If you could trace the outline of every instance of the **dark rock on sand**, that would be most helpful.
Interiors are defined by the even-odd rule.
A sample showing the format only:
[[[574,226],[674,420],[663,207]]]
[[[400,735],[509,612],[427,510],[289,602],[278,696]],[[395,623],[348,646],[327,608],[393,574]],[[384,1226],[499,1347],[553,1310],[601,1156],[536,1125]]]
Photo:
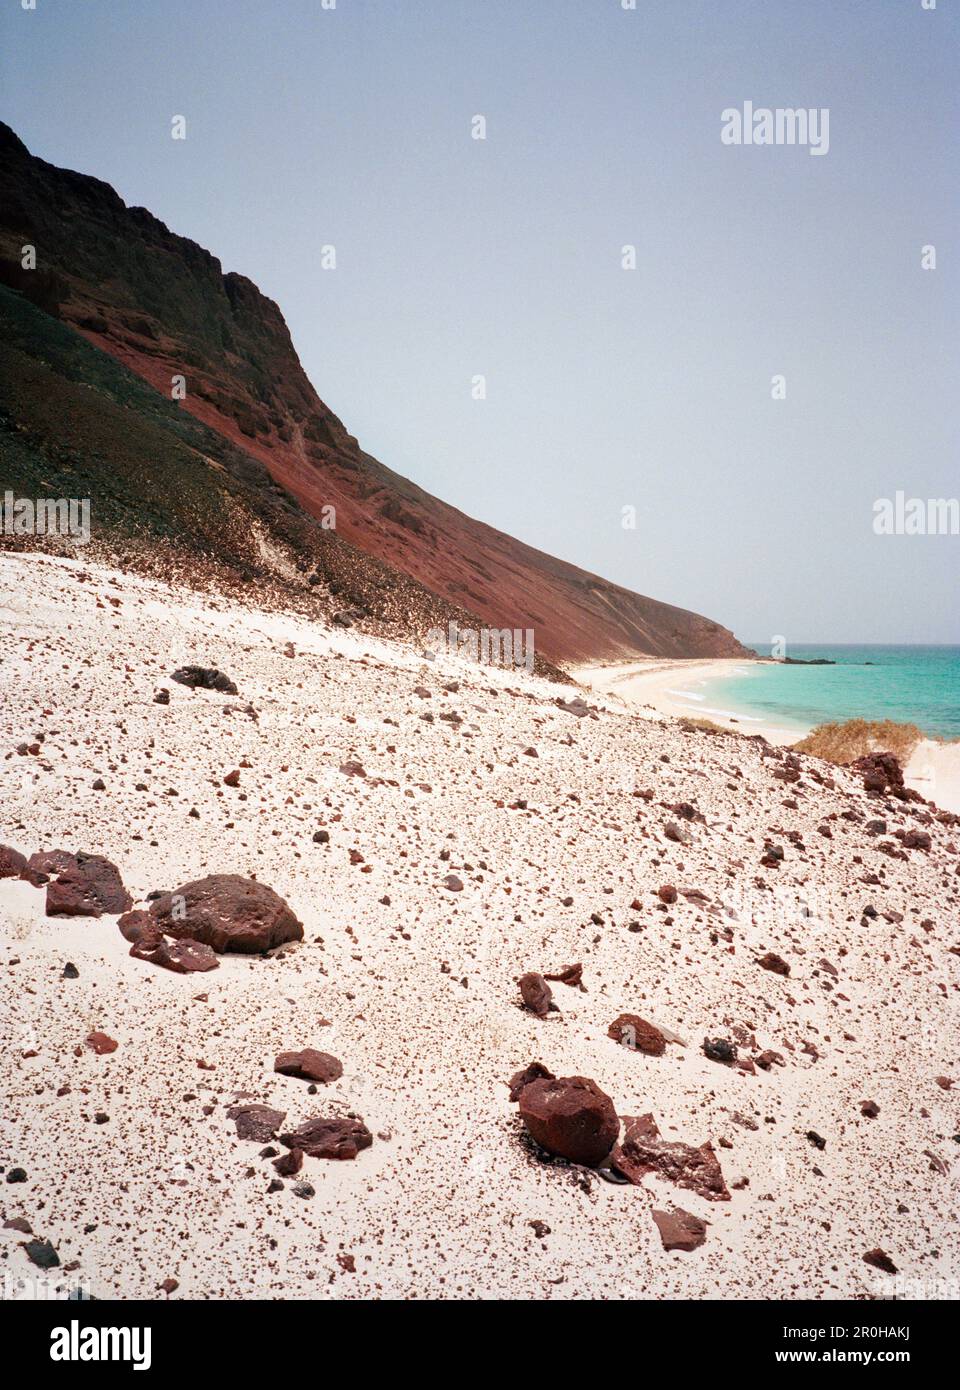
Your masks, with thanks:
[[[119,1043],[104,1033],[97,1030],[89,1034],[86,1039],[86,1045],[98,1055],[109,1054],[117,1050]]]
[[[169,941],[160,933],[151,936],[146,933],[131,946],[130,955],[176,973],[190,973],[205,972],[219,968],[219,962],[215,953],[210,946],[189,938],[183,938]]]
[[[304,928],[284,900],[270,888],[253,879],[231,874],[216,874],[184,885],[172,893],[164,893],[152,903],[150,910],[159,929],[167,935],[199,942],[219,952],[263,953],[287,942],[302,940]]]
[[[47,916],[87,916],[98,917],[104,914],[124,913],[132,907],[132,898],[125,888],[118,869],[112,862],[102,856],[81,852],[71,857],[73,862],[60,870],[56,879],[47,885],[46,912]]]
[[[730,1200],[729,1195],[713,1146],[708,1142],[699,1147],[663,1140],[658,1133],[651,1134],[651,1128],[657,1130],[650,1117],[642,1117],[638,1123],[627,1123],[624,1140],[611,1155],[611,1166],[622,1173],[633,1183],[640,1184],[647,1174],[653,1173],[679,1186],[696,1192],[710,1201]]]
[[[784,961],[782,957],[773,952],[769,952],[759,959],[758,964],[763,968],[785,977],[789,976],[790,972],[790,967],[788,963]]]
[[[580,962],[563,966],[558,973],[544,973],[543,978],[548,981],[563,983],[571,987],[578,987],[582,992],[586,992],[582,982],[583,966]]]
[[[0,878],[20,878],[27,865],[27,861],[25,856],[11,847],[0,844]]]
[[[43,1269],[58,1267],[60,1263],[59,1256],[50,1242],[46,1240],[35,1240],[23,1243],[22,1247],[33,1264]]]
[[[553,1074],[542,1064],[534,1061],[522,1070],[515,1073],[511,1078],[508,1084],[510,1093],[509,1097],[511,1102],[517,1102],[524,1087],[534,1081],[543,1079],[550,1080],[555,1079]]]
[[[611,1150],[619,1134],[619,1121],[612,1101],[590,1078],[570,1077],[534,1080],[523,1086],[518,1098],[521,1117],[528,1132],[545,1149],[572,1162],[592,1166],[599,1164]]]
[[[892,1275],[898,1273],[898,1268],[893,1261],[881,1248],[877,1247],[863,1254],[863,1261],[884,1272]]]
[[[362,1149],[372,1146],[372,1135],[361,1119],[347,1117],[315,1117],[308,1120],[293,1131],[280,1136],[280,1141],[290,1149],[301,1149],[306,1156],[341,1160],[354,1160]]]
[[[519,987],[524,1006],[529,1011],[539,1018],[545,1018],[554,1007],[552,991],[542,975],[530,971],[519,979]]]
[[[285,1112],[281,1112],[263,1104],[252,1103],[232,1106],[227,1110],[227,1116],[235,1121],[238,1138],[253,1140],[257,1142],[266,1142],[274,1138],[278,1129],[286,1117]]]
[[[274,1071],[278,1073],[325,1084],[335,1081],[343,1075],[343,1067],[339,1060],[330,1054],[309,1048],[297,1052],[289,1051],[278,1054],[274,1062]]]
[[[669,1212],[654,1209],[651,1213],[660,1233],[663,1247],[666,1251],[678,1250],[690,1252],[702,1245],[706,1238],[706,1223],[700,1218],[679,1207]]]
[[[197,666],[184,666],[172,673],[172,679],[191,688],[200,688],[214,690],[233,695],[238,694],[238,690],[233,681],[223,673],[215,668],[205,668]]]
[[[629,1050],[638,1051],[651,1056],[661,1056],[665,1051],[666,1039],[661,1030],[651,1023],[634,1014],[622,1014],[608,1026],[608,1036]]]
[[[733,1042],[725,1038],[718,1037],[712,1039],[704,1037],[703,1046],[704,1055],[711,1060],[730,1065],[737,1061],[737,1047]]]

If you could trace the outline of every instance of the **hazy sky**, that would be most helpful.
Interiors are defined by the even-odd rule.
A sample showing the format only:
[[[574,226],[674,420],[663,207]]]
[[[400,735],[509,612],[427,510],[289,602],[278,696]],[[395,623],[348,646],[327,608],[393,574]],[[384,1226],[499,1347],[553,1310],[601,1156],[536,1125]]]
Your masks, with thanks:
[[[338,0],[331,11],[315,0],[38,0],[32,12],[3,0],[0,113],[40,157],[98,176],[252,279],[282,307],[308,376],[369,452],[462,509],[549,551],[652,596],[707,613],[749,640],[783,633],[789,641],[958,641],[959,536],[875,536],[872,504],[882,496],[954,497],[959,493],[957,327],[958,2],[950,0],[798,0],[639,0],[633,12],[616,0]],[[721,144],[721,111],[750,100],[758,107],[829,107],[829,151]],[[171,140],[171,116],[186,116],[187,140]],[[921,247],[936,246],[937,270],[921,270]],[[637,246],[637,270],[621,269],[623,245]],[[771,377],[786,376],[786,400],[771,400]],[[335,245],[337,269],[321,269],[320,248]],[[486,375],[487,400],[471,398],[474,375]],[[486,117],[486,141],[470,138],[474,115]],[[637,529],[622,529],[623,506],[637,507]]]

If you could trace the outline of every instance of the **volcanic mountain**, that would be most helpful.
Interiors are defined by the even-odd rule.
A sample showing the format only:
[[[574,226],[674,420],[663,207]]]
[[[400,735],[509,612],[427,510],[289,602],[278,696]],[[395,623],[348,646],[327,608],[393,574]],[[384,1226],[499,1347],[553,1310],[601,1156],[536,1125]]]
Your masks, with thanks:
[[[451,618],[496,627],[533,628],[537,652],[554,664],[644,654],[675,657],[737,657],[746,651],[728,630],[707,618],[631,592],[475,521],[374,460],[319,397],[301,367],[280,309],[241,274],[223,273],[218,259],[141,208],[128,207],[107,183],[34,158],[10,128],[0,123],[0,306],[6,343],[0,361],[0,444],[4,485],[27,495],[91,496],[95,531],[125,545],[145,536],[230,566],[250,580],[270,576],[305,590],[309,580],[351,600],[360,612],[415,629]],[[175,377],[186,382],[183,400],[171,399]],[[335,509],[336,535],[322,526],[331,506]],[[36,266],[24,269],[25,247],[35,247]]]

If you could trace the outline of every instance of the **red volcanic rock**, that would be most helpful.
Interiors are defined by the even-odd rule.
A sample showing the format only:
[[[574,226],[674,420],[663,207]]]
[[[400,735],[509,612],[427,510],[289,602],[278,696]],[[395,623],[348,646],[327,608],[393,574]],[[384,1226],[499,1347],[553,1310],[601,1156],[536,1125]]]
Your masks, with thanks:
[[[301,1170],[303,1163],[304,1155],[302,1150],[298,1148],[293,1148],[286,1154],[280,1156],[274,1160],[273,1166],[279,1176],[293,1176]]]
[[[516,1102],[525,1086],[533,1081],[542,1079],[553,1080],[555,1076],[539,1062],[534,1062],[512,1076],[508,1084],[510,1093],[509,1097],[511,1102]]]
[[[35,300],[44,293],[62,322],[168,394],[172,364],[191,363],[191,387],[180,406],[250,460],[250,472],[264,470],[315,519],[331,504],[336,508],[335,546],[362,561],[366,592],[379,597],[384,581],[411,597],[419,584],[438,597],[438,614],[468,618],[461,605],[470,603],[468,626],[500,629],[506,613],[512,627],[535,630],[537,659],[570,662],[640,653],[668,657],[743,657],[748,653],[729,631],[706,618],[637,594],[532,548],[464,514],[396,475],[362,451],[357,441],[316,392],[302,369],[280,309],[242,275],[225,274],[211,252],[175,234],[143,208],[128,208],[109,185],[34,158],[6,125],[0,128],[0,233],[7,248],[19,248],[25,235],[44,248],[42,268],[24,275],[17,255],[6,252],[3,276]],[[259,487],[266,502],[272,490],[266,479]],[[150,505],[156,494],[147,492],[140,505]]]
[[[654,1209],[651,1214],[658,1228],[665,1251],[679,1250],[690,1252],[702,1245],[706,1238],[706,1223],[700,1218],[679,1207],[670,1212]]]
[[[118,921],[118,928],[126,940],[133,943],[140,941],[145,935],[151,937],[156,941],[160,935],[154,918],[149,912],[141,909],[135,909],[123,914]]]
[[[884,1272],[892,1275],[898,1273],[898,1268],[893,1261],[881,1248],[877,1247],[863,1254],[863,1261]]]
[[[285,1118],[285,1114],[261,1103],[238,1104],[228,1109],[227,1117],[234,1120],[238,1137],[244,1139],[265,1143],[274,1138],[277,1130]]]
[[[547,981],[563,983],[571,987],[579,987],[582,992],[586,992],[582,982],[583,966],[581,962],[563,966],[558,973],[545,973],[543,977]]]
[[[768,952],[758,960],[758,964],[763,968],[785,977],[789,976],[790,972],[790,965],[774,952]]]
[[[611,1157],[611,1166],[631,1182],[639,1185],[647,1174],[653,1173],[679,1186],[696,1192],[708,1200],[717,1201],[731,1199],[712,1145],[708,1142],[697,1148],[678,1142],[670,1142],[650,1133],[649,1116],[640,1123],[628,1125],[622,1144],[615,1149]]]
[[[552,992],[541,974],[531,972],[522,976],[519,981],[519,987],[525,1008],[539,1018],[545,1018],[553,1007],[554,1008]]]
[[[622,1014],[610,1024],[607,1035],[629,1050],[639,1051],[651,1056],[660,1056],[665,1052],[666,1039],[659,1029],[654,1025],[634,1014]]]
[[[579,1164],[596,1166],[608,1155],[619,1134],[619,1121],[612,1101],[591,1079],[576,1077],[531,1080],[519,1093],[520,1115],[528,1132],[545,1150]]]
[[[103,913],[123,913],[132,907],[132,898],[125,888],[118,869],[112,862],[101,856],[81,852],[75,854],[74,865],[63,869],[55,880],[47,885],[46,912],[48,916],[99,916]]]
[[[658,890],[658,896],[662,903],[669,905],[677,902],[678,896],[677,889],[672,885],[663,885]]]
[[[86,1045],[98,1055],[109,1054],[117,1050],[119,1044],[103,1032],[96,1031],[89,1034],[86,1040]]]
[[[324,1084],[335,1081],[343,1075],[343,1067],[339,1060],[330,1054],[308,1048],[298,1052],[284,1052],[277,1055],[274,1062],[274,1072]]]
[[[0,845],[0,878],[20,878],[27,864],[26,857],[14,849],[5,845]]]
[[[890,790],[902,789],[904,785],[903,773],[899,762],[895,755],[889,752],[873,752],[857,759],[849,765],[852,769],[863,774],[864,789],[882,794]]]
[[[36,852],[28,858],[25,868],[22,870],[21,877],[35,886],[41,886],[62,871],[76,868],[76,856],[71,852],[60,849]]]
[[[183,974],[209,971],[220,967],[217,956],[210,946],[188,938],[182,938],[169,941],[154,928],[153,934],[146,931],[135,941],[130,951],[130,955],[174,972]]]
[[[347,1117],[313,1117],[291,1132],[280,1136],[280,1142],[291,1149],[301,1149],[306,1156],[341,1160],[351,1160],[357,1158],[358,1152],[372,1145],[372,1135],[361,1119]]]
[[[270,888],[253,879],[231,874],[217,874],[183,885],[173,893],[166,893],[154,901],[150,910],[160,931],[175,938],[187,938],[209,946],[217,952],[263,953],[287,942],[303,939],[303,927],[284,900]]]

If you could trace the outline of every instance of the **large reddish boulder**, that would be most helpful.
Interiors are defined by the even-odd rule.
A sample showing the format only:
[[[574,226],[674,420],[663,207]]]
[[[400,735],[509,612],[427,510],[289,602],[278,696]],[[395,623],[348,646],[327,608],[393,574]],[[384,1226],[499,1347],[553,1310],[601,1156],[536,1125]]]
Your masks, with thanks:
[[[543,1148],[572,1162],[592,1166],[599,1164],[610,1152],[619,1134],[619,1121],[612,1100],[590,1079],[577,1076],[534,1080],[523,1086],[518,1099],[520,1114],[527,1130]]]
[[[351,1160],[356,1158],[360,1150],[372,1146],[372,1135],[361,1119],[346,1117],[315,1117],[306,1121],[295,1130],[280,1136],[280,1142],[292,1150],[300,1149],[306,1156],[342,1160]]]
[[[132,907],[132,898],[125,888],[118,869],[111,861],[101,856],[80,851],[71,857],[74,861],[60,870],[56,879],[47,884],[46,911],[47,916],[83,916],[100,917],[103,913],[114,914],[124,913]]]
[[[21,878],[27,863],[26,857],[11,847],[4,845],[0,845],[0,878]]]
[[[207,945],[217,952],[264,953],[287,942],[303,940],[303,926],[285,901],[270,888],[254,879],[231,874],[216,874],[184,885],[172,893],[163,894],[153,902],[150,910],[160,931],[169,936],[189,939]]]

